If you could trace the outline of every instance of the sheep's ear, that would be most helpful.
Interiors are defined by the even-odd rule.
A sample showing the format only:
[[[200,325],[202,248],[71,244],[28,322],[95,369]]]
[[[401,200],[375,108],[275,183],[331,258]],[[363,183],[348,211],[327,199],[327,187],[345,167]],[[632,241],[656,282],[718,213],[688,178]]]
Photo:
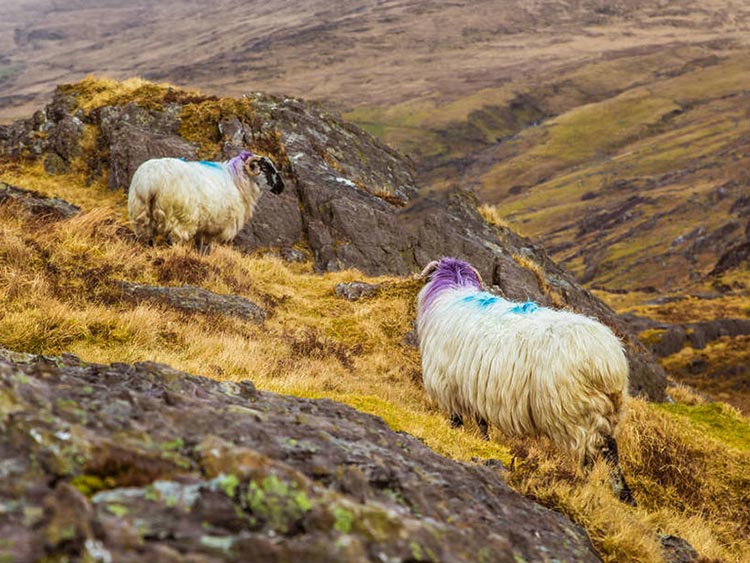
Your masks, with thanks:
[[[426,278],[435,271],[436,271],[439,265],[439,261],[432,261],[428,263],[419,275],[418,278],[422,279]]]
[[[244,164],[244,168],[247,174],[252,177],[258,176],[261,172],[260,159],[256,157],[246,159]]]

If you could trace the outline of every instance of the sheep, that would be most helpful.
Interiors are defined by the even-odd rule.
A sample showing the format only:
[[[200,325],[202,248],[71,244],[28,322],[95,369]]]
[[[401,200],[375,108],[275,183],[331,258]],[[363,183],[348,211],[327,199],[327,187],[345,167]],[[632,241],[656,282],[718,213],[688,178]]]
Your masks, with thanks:
[[[515,303],[482,290],[481,276],[470,264],[453,258],[443,258],[427,265],[420,276],[427,281],[417,297],[417,325],[422,361],[424,387],[429,398],[450,415],[453,426],[462,426],[464,417],[475,418],[487,440],[488,423],[495,424],[504,434],[519,436],[546,436],[560,449],[568,452],[588,470],[600,454],[610,466],[613,489],[620,500],[635,505],[635,500],[620,468],[615,432],[625,404],[629,369],[621,342],[608,327],[584,315],[537,306],[534,302]]]
[[[274,195],[284,190],[284,183],[271,160],[248,151],[244,151],[226,162],[213,162],[205,161],[191,162],[175,158],[159,158],[147,160],[138,167],[129,186],[128,209],[130,221],[138,239],[153,243],[163,239],[170,244],[193,243],[200,252],[207,252],[213,243],[231,241],[251,217],[261,192],[257,179],[262,171]]]

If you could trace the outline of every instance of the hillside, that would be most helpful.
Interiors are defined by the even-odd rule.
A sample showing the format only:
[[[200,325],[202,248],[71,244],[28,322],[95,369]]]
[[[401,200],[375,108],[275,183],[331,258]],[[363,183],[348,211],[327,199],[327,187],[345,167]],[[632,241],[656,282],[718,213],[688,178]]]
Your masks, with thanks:
[[[185,427],[147,426],[149,408],[183,422],[199,403],[223,415],[231,408],[238,426],[260,433],[265,419],[286,420],[278,405],[303,405],[323,428],[345,427],[359,446],[370,443],[357,433],[363,416],[341,406],[274,397],[271,393],[331,399],[383,418],[391,430],[410,434],[438,453],[464,463],[456,466],[428,455],[432,482],[450,482],[448,470],[477,472],[501,494],[504,481],[515,490],[583,526],[603,561],[748,561],[750,518],[745,497],[750,473],[750,421],[728,405],[709,402],[684,387],[669,388],[674,404],[633,399],[619,439],[623,464],[640,506],[636,509],[614,501],[604,466],[585,479],[568,459],[553,454],[543,442],[494,436],[485,443],[476,428],[456,429],[424,396],[412,330],[418,281],[398,273],[416,270],[427,259],[448,252],[473,258],[488,281],[509,296],[586,311],[614,327],[627,341],[636,392],[661,400],[665,381],[649,355],[629,333],[627,325],[527,239],[483,222],[469,193],[453,192],[444,199],[413,184],[407,160],[366,133],[303,101],[262,95],[242,99],[218,98],[138,81],[119,83],[91,79],[59,88],[52,103],[33,117],[0,130],[0,200],[1,347],[45,358],[3,352],[0,422],[13,439],[2,446],[26,464],[31,450],[43,461],[28,477],[23,506],[2,513],[0,524],[46,533],[46,553],[62,556],[118,547],[179,558],[195,548],[210,560],[230,560],[256,540],[277,556],[290,546],[301,552],[303,538],[325,538],[325,546],[384,546],[403,560],[434,560],[433,516],[447,517],[436,490],[413,483],[425,469],[408,460],[408,471],[385,479],[375,458],[358,458],[350,474],[325,475],[312,458],[318,448],[307,434],[282,443],[274,439],[257,451],[240,450],[236,479],[219,480],[210,462],[219,442]],[[289,187],[282,199],[269,196],[237,246],[221,246],[205,257],[189,249],[141,246],[126,224],[124,187],[137,159],[175,149],[186,156],[219,157],[237,141],[270,155],[281,165]],[[406,252],[379,265],[387,275],[365,273],[382,258],[394,256],[386,243],[375,258],[357,250],[374,246],[352,229],[350,207],[356,218],[379,217],[372,225],[395,230]],[[419,544],[390,543],[371,526],[385,511],[394,529],[412,529]],[[105,377],[113,384],[146,370],[149,379],[144,392],[124,388],[115,401],[98,382]],[[445,520],[446,547],[461,552],[473,526],[458,528]],[[206,539],[193,536],[199,521],[184,511],[180,529],[161,517],[196,503]],[[269,402],[268,409],[243,406],[237,397],[251,394],[248,378]],[[399,440],[377,421],[369,429],[373,440]],[[0,544],[2,555],[37,552],[16,550],[40,543]],[[374,560],[374,552],[352,547],[347,560]],[[347,511],[306,513],[324,500]],[[509,541],[520,550],[540,541],[513,534]],[[296,211],[300,225],[276,238],[277,224],[289,224]],[[181,555],[174,553],[179,532],[191,538]],[[156,515],[151,528],[136,527],[145,512]],[[64,507],[72,503],[86,519],[73,521]],[[174,369],[205,376],[222,382],[197,381]],[[122,468],[123,448],[139,462]],[[422,451],[420,445],[405,436],[401,447]],[[487,496],[481,506],[506,506]],[[96,423],[105,408],[110,426]],[[315,434],[337,452],[340,444]],[[363,298],[349,293],[356,287],[366,290]],[[305,429],[309,415],[293,419]],[[5,500],[19,491],[1,488]],[[104,447],[117,437],[121,449]]]

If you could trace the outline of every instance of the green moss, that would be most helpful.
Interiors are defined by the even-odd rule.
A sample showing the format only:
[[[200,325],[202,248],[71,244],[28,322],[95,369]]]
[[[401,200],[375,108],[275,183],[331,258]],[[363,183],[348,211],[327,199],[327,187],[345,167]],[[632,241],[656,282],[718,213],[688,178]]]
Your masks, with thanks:
[[[161,500],[161,495],[159,491],[152,485],[150,485],[146,488],[144,498],[149,501],[153,502],[157,502]]]
[[[127,507],[123,505],[117,504],[110,504],[106,506],[108,511],[115,515],[119,517],[123,517],[127,515],[129,511]]]
[[[107,490],[113,488],[116,484],[114,480],[110,478],[102,478],[96,475],[82,474],[73,478],[70,483],[82,493],[87,496],[90,497],[103,490]]]
[[[334,529],[344,534],[350,533],[352,528],[352,524],[354,520],[354,513],[342,507],[338,506],[333,509],[334,523]]]
[[[161,448],[164,450],[173,451],[177,451],[181,450],[184,446],[184,440],[180,437],[175,438],[175,439],[161,444]]]
[[[437,556],[433,551],[428,548],[423,548],[418,542],[414,541],[410,541],[409,546],[412,556],[415,561],[426,561],[437,562],[440,560]]]
[[[231,474],[229,475],[222,475],[220,478],[218,483],[222,490],[228,497],[233,498],[236,492],[239,485],[239,480],[235,475]]]
[[[678,403],[672,404],[657,404],[656,407],[674,416],[678,416],[687,421],[698,430],[730,446],[742,451],[750,451],[750,420],[728,405],[717,402],[713,403],[692,406]]]
[[[246,498],[248,507],[253,514],[266,522],[269,527],[277,532],[284,533],[288,532],[297,521],[306,513],[312,509],[313,504],[306,491],[300,489],[296,483],[284,481],[275,475],[269,475],[260,482],[254,481],[249,482]]]

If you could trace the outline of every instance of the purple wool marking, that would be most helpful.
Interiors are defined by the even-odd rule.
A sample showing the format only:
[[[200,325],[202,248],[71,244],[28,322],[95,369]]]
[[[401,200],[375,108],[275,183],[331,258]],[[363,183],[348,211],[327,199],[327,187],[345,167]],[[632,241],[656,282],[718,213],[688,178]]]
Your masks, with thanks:
[[[250,151],[242,151],[240,154],[230,159],[227,163],[227,168],[231,174],[237,177],[241,176],[244,164],[248,159],[253,157],[256,155]]]
[[[422,302],[422,310],[426,310],[441,292],[451,289],[462,288],[481,289],[481,283],[474,269],[466,262],[453,258],[441,258],[438,263],[437,269],[429,275],[429,286],[426,291]]]

